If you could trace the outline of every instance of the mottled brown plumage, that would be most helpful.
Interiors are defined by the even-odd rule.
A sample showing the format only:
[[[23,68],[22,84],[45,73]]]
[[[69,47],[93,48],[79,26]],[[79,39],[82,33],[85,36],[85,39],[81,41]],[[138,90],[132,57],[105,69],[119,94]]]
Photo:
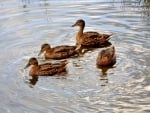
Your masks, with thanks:
[[[77,26],[81,27],[80,28],[78,32],[77,31],[76,39],[76,43],[83,46],[88,46],[86,47],[91,46],[89,47],[94,46],[100,46],[106,43],[107,43],[110,38],[111,35],[105,34],[99,34],[101,33],[91,31],[87,32],[83,32],[85,25],[85,21],[81,19],[79,21],[78,19],[74,25],[72,25],[72,27]]]
[[[103,66],[111,66],[115,64],[116,62],[115,48],[112,44],[110,47],[106,48],[105,48],[99,52],[97,59],[97,65],[98,67]]]
[[[28,63],[25,68],[29,67],[30,65],[31,67],[29,73],[29,75],[34,76],[42,76],[47,75],[45,76],[50,76],[61,73],[62,72],[66,70],[67,60],[62,61],[58,63],[52,63],[38,64],[38,63],[37,59],[33,57],[34,58],[30,58],[28,62]]]
[[[70,46],[66,45],[58,46],[51,48],[52,47],[48,44],[43,44],[41,47],[41,49],[39,55],[44,52],[46,53],[44,53],[45,59],[62,59],[69,58],[70,57],[78,54],[78,49],[80,49],[76,47],[78,46]]]

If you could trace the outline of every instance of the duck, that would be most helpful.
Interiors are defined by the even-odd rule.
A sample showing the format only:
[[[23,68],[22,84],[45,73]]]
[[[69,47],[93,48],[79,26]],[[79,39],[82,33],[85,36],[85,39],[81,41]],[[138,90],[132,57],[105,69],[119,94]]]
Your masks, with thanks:
[[[116,62],[115,47],[116,46],[112,45],[106,48],[103,48],[98,54],[96,61],[97,67],[102,67],[113,66]]]
[[[62,72],[66,71],[66,65],[68,64],[67,60],[64,60],[57,63],[49,63],[39,64],[37,59],[35,57],[31,57],[33,58],[30,58],[27,64],[24,69],[25,69],[31,66],[29,73],[30,76],[50,76],[61,73]]]
[[[76,21],[72,26],[72,27],[79,26],[79,30],[76,35],[76,42],[77,46],[78,44],[82,46],[83,47],[98,47],[105,46],[106,43],[108,45],[109,44],[108,40],[109,42],[110,36],[113,34],[101,34],[97,32],[93,31],[83,32],[85,27],[85,21],[82,19],[80,19]]]
[[[50,44],[46,43],[41,45],[41,49],[38,55],[39,57],[44,51],[44,55],[45,59],[63,59],[68,58],[72,56],[78,55],[78,51],[80,48],[80,46],[73,46],[65,45],[57,46],[52,48]]]

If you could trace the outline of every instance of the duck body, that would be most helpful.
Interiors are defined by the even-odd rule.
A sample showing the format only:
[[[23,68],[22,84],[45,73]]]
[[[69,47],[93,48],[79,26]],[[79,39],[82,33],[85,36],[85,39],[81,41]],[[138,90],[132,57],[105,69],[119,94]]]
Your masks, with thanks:
[[[67,61],[65,60],[58,63],[52,63],[38,64],[38,62],[36,58],[30,58],[28,63],[26,67],[25,68],[29,67],[30,65],[31,67],[29,73],[29,75],[34,76],[50,76],[61,73],[62,72],[66,71],[66,69]]]
[[[87,46],[91,47],[94,46],[92,47],[96,46],[94,47],[99,46],[101,46],[109,41],[111,35],[105,34],[101,34],[97,32],[91,31],[87,32],[83,32],[85,25],[85,21],[81,19],[79,21],[78,19],[74,25],[72,25],[72,27],[77,26],[79,26],[79,30],[76,35],[76,43],[83,46],[84,47],[89,47]]]
[[[99,52],[98,56],[97,57],[97,58],[96,62],[98,63],[96,63],[98,67],[105,66],[113,66],[116,62],[115,48],[112,44],[110,47],[106,48]]]
[[[45,59],[63,59],[68,58],[72,56],[79,54],[78,53],[76,49],[78,47],[74,46],[70,46],[66,45],[58,46],[51,48],[49,44],[44,44],[41,46],[41,50],[39,54],[39,55],[44,52],[46,53],[44,53]]]
[[[89,32],[84,32],[81,36],[77,34],[76,41],[77,39],[77,44],[82,45],[84,47],[103,47],[104,44],[105,46],[107,42],[108,44],[108,42],[110,35],[104,34],[100,34],[96,32],[91,32],[93,31]]]

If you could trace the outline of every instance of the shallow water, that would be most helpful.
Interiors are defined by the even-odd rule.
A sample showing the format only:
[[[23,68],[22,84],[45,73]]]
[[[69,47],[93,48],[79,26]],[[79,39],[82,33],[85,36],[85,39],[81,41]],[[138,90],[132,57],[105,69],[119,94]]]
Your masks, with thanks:
[[[149,0],[102,0],[98,3],[96,0],[90,1],[72,1],[36,0],[6,0],[4,1],[0,1],[0,15],[1,13],[0,22],[0,67],[0,113],[132,113],[150,113],[150,108],[150,48],[150,4]],[[49,43],[53,46],[65,44],[71,45],[75,45],[75,34],[78,29],[70,27],[76,20],[81,18],[86,20],[86,26],[85,30],[93,30],[106,33],[113,33],[112,39],[110,41],[116,48],[117,62],[114,67],[107,70],[103,70],[96,68],[96,56],[101,49],[92,50],[86,53],[83,57],[75,58],[68,58],[69,63],[67,67],[68,72],[63,74],[65,76],[45,77],[34,78],[34,80],[30,80],[31,78],[28,74],[28,70],[23,69],[30,57],[35,56],[37,57],[41,44],[45,43]],[[44,62],[42,55],[39,59],[40,62]]]

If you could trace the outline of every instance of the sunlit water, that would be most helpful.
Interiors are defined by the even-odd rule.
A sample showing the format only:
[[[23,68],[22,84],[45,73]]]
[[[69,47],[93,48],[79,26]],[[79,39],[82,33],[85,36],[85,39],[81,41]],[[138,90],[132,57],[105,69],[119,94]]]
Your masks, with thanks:
[[[0,0],[0,7],[0,62],[0,113],[149,113],[150,111],[150,33],[150,9],[148,0],[99,0],[102,2],[94,1],[71,1],[37,0]],[[23,69],[29,58],[35,56],[36,58],[42,43],[49,43],[53,46],[65,44],[70,45],[75,45],[75,34],[78,28],[72,28],[71,26],[76,20],[81,18],[87,21],[85,30],[93,30],[106,33],[113,33],[112,39],[110,41],[116,48],[117,62],[113,68],[109,69],[104,72],[96,67],[96,59],[98,52],[102,49],[97,49],[87,52],[83,57],[75,58],[68,58],[69,63],[67,67],[68,72],[61,77],[43,77],[35,78],[35,80],[30,80],[31,78],[28,74],[28,70]],[[45,62],[42,56],[37,59],[41,62]]]

